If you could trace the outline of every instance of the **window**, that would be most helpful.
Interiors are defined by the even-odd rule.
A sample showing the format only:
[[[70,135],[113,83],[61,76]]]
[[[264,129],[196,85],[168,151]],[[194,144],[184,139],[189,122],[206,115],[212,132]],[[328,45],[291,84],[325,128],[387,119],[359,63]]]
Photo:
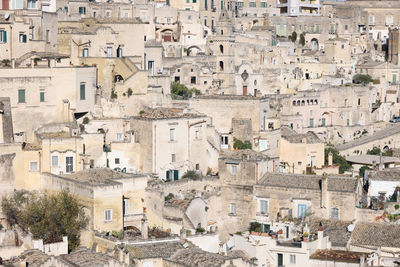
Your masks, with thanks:
[[[86,98],[86,91],[85,93],[86,89],[86,85],[85,83],[81,83],[80,86],[80,100],[85,100]]]
[[[30,9],[36,9],[36,4],[37,0],[28,0],[27,3],[27,8]]]
[[[30,172],[37,172],[38,170],[38,162],[36,161],[32,161],[34,162],[30,162]]]
[[[148,61],[148,69],[151,75],[154,75],[154,61]]]
[[[221,148],[228,148],[228,135],[222,135],[221,138]]]
[[[106,11],[106,17],[109,18],[111,17],[111,12],[110,11]]]
[[[196,78],[197,77],[193,76],[191,78],[191,84],[196,84]]]
[[[104,211],[104,221],[107,222],[111,222],[112,220],[112,209],[108,209]]]
[[[40,92],[40,102],[45,102],[45,92]]]
[[[195,133],[195,139],[199,139],[199,130],[196,130]]]
[[[375,23],[375,17],[373,16],[369,16],[368,19],[368,21],[370,25],[374,25]]]
[[[261,8],[266,8],[267,6],[266,2],[261,2],[260,4]]]
[[[5,30],[1,29],[0,30],[0,43],[7,43],[7,32]]]
[[[361,100],[362,99],[358,98],[358,103],[359,107],[361,104]]]
[[[120,158],[115,158],[115,164],[120,164]]]
[[[50,30],[46,30],[46,42],[49,43],[50,41]]]
[[[207,1],[208,0],[204,0],[204,6],[205,10],[208,10]]]
[[[204,25],[207,26],[207,16],[204,16]]]
[[[112,47],[107,47],[106,53],[107,55],[107,57],[112,57]]]
[[[290,264],[296,264],[296,255],[290,255]]]
[[[236,175],[237,173],[237,166],[235,165],[231,165],[231,174]]]
[[[309,123],[309,127],[314,127],[314,119],[312,118],[310,118]]]
[[[235,215],[236,215],[236,204],[234,203],[230,203],[230,214]]]
[[[18,92],[18,103],[24,103],[26,102],[25,93],[25,89],[19,89]]]
[[[68,14],[68,7],[66,6],[65,5],[64,9],[67,14]]]
[[[224,52],[224,46],[222,45],[219,46],[220,52],[222,55]]]
[[[81,15],[85,15],[86,13],[86,7],[79,7],[79,14]]]
[[[224,71],[224,62],[222,61],[219,62],[220,71]]]
[[[297,217],[300,218],[304,217],[306,214],[307,208],[306,204],[298,204],[297,211]]]
[[[249,7],[256,7],[256,2],[249,2]]]
[[[170,129],[170,141],[174,141],[174,137],[175,129]]]
[[[58,163],[59,159],[58,156],[52,156],[51,159],[51,163],[53,167],[56,167],[60,164]]]
[[[388,15],[387,17],[386,15],[386,25],[389,26],[393,25],[393,16],[392,15]]]
[[[83,51],[82,57],[87,58],[89,55],[89,49],[88,48],[84,48]]]
[[[70,173],[73,172],[73,157],[71,156],[68,157],[67,155],[66,160],[66,173]]]
[[[19,42],[22,43],[27,43],[27,35],[24,33],[20,33],[19,36]]]
[[[344,28],[347,32],[348,29],[348,25],[345,25]]]
[[[261,214],[268,214],[268,200],[262,199],[260,199],[259,202],[259,210]]]
[[[241,1],[239,2],[237,2],[237,6],[240,7],[244,6],[243,5],[243,2]]]
[[[321,126],[325,126],[326,122],[326,120],[327,119],[323,118],[322,117]]]
[[[331,208],[331,219],[338,219],[339,215],[339,211],[338,208]]]
[[[176,155],[175,154],[171,154],[171,162],[176,162]]]
[[[341,46],[341,49],[344,49],[345,47],[345,45],[343,43]]]
[[[195,166],[195,169],[198,170],[199,170],[199,166],[198,162]]]
[[[194,0],[191,2],[196,3],[197,3],[197,0]]]

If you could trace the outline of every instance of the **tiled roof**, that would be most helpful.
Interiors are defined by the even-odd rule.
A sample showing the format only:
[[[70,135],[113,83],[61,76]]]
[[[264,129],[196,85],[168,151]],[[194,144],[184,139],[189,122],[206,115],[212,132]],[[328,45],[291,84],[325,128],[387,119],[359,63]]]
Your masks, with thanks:
[[[144,259],[145,258],[170,258],[177,250],[185,248],[182,241],[177,240],[177,241],[154,242],[137,244],[132,245],[128,245],[128,249],[130,254],[130,258]]]
[[[366,223],[357,223],[352,233],[351,240],[351,245],[358,246],[386,247],[396,248],[400,248],[400,225],[390,224]]]
[[[318,218],[312,218],[309,222],[310,232],[317,232],[319,228],[321,222],[324,232],[324,236],[329,236],[329,239],[334,247],[346,247],[347,244],[351,236],[351,233],[347,231],[347,227],[351,224],[351,221],[333,220],[329,220]]]
[[[245,255],[242,253],[236,252],[231,256],[226,256],[214,253],[207,252],[197,248],[187,249],[181,250],[176,253],[172,256],[170,260],[178,263],[185,264],[192,267],[218,267],[224,265],[228,261],[232,259],[242,258]]]
[[[350,263],[356,263],[360,262],[360,259],[363,254],[364,253],[348,251],[340,250],[335,250],[327,249],[323,250],[317,249],[310,257],[310,259],[314,259],[321,260]]]
[[[223,159],[227,159],[240,161],[244,159],[248,161],[259,161],[268,159],[269,158],[265,155],[259,152],[249,149],[246,149],[242,150],[238,150],[234,151],[230,150],[223,150],[221,155],[220,158]]]
[[[286,140],[291,143],[301,143],[305,140],[307,144],[319,143],[323,143],[319,137],[313,132],[309,131],[307,133],[301,134],[286,126],[282,126],[284,127],[281,127],[281,136]]]
[[[328,177],[328,181],[327,179],[328,185],[328,191],[341,192],[348,192],[350,193],[355,192],[358,183],[358,179],[353,177],[345,177],[338,176],[336,177]]]
[[[118,261],[108,255],[94,252],[86,248],[81,248],[69,254],[59,256],[59,259],[65,263],[69,265],[66,266],[72,266],[89,267],[96,266],[100,267],[113,266],[117,265]]]
[[[5,266],[19,266],[25,262],[29,264],[29,266],[36,267],[43,266],[44,263],[51,257],[41,251],[37,250],[28,250],[24,252],[19,256],[6,261],[4,262],[7,264],[10,264]]]
[[[377,164],[379,164],[379,162],[384,163],[400,163],[400,159],[396,157],[383,156],[381,157],[378,155],[351,155],[353,156],[348,156],[347,155],[346,160],[350,162],[355,163],[366,165],[371,165],[375,162]]]
[[[133,118],[138,119],[148,119],[152,120],[163,119],[169,119],[190,118],[197,118],[204,117],[206,116],[201,114],[187,113],[183,112],[181,109],[163,108],[158,108],[152,109],[148,108],[138,116],[134,116]]]
[[[389,181],[400,181],[400,168],[387,168],[387,169],[376,171],[368,171],[367,173],[369,181],[370,180]]]

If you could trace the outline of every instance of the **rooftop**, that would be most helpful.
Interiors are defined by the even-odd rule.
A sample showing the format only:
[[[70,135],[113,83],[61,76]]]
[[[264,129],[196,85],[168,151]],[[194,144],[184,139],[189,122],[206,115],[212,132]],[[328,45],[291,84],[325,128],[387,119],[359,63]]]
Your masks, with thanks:
[[[310,231],[313,232],[317,232],[319,228],[321,222],[324,232],[324,236],[329,236],[329,239],[334,247],[346,247],[347,244],[351,236],[351,232],[348,231],[347,228],[353,222],[349,221],[346,221],[330,219],[323,219],[314,217],[310,219],[309,223]]]
[[[212,99],[229,100],[258,100],[263,98],[261,97],[249,95],[244,95],[246,96],[240,95],[236,95],[220,94],[216,94],[214,95],[200,95],[193,98],[194,100],[199,99],[203,99],[208,100],[206,99],[214,100]]]
[[[394,224],[388,224],[368,223],[362,222],[356,224],[355,228],[352,233],[351,240],[351,245],[356,246],[386,247],[396,248],[400,248],[400,225]]]
[[[310,257],[310,259],[322,260],[339,262],[352,263],[359,263],[360,259],[363,254],[364,253],[348,251],[340,250],[335,250],[327,249],[323,250],[317,249]]]
[[[67,175],[59,175],[62,177],[71,179],[91,185],[105,185],[114,184],[113,179],[128,178],[133,177],[138,177],[142,175],[128,174],[119,172],[106,168],[90,168],[92,169],[87,169],[74,173]]]
[[[394,125],[390,125],[386,128],[382,130],[377,132],[371,136],[365,136],[353,141],[349,142],[345,144],[338,145],[337,148],[340,151],[346,150],[361,145],[386,138],[400,133],[400,124],[396,124]]]
[[[368,179],[370,180],[389,181],[400,181],[400,168],[389,168],[387,169],[375,171],[372,170],[367,172],[368,174]]]
[[[227,256],[214,253],[207,252],[197,248],[191,248],[189,249],[181,250],[176,253],[169,259],[173,262],[184,264],[188,266],[195,267],[214,267],[221,266],[229,260],[234,259],[241,258],[245,257],[244,253],[234,252],[236,253],[230,254],[233,256]]]
[[[177,250],[185,248],[184,247],[185,242],[178,240],[173,240],[175,241],[155,242],[143,243],[131,245],[128,245],[128,249],[130,254],[130,258],[144,259],[147,258],[165,258],[163,259],[170,258]]]
[[[78,266],[82,267],[103,266],[114,266],[115,263],[118,263],[118,261],[111,257],[105,254],[94,252],[86,248],[79,248],[79,249],[69,254],[63,255],[62,255],[58,257],[62,262],[67,264],[67,266]]]
[[[158,120],[165,119],[170,119],[189,118],[196,118],[207,117],[204,115],[200,114],[188,113],[181,109],[167,108],[157,108],[153,109],[149,108],[137,116],[131,118],[138,119]]]
[[[220,159],[230,160],[239,161],[263,161],[268,159],[268,156],[265,155],[259,152],[249,149],[246,149],[242,150],[222,150],[221,152]]]
[[[320,190],[320,181],[325,177],[314,175],[291,174],[279,173],[266,173],[261,179],[258,183],[258,185],[268,186],[273,187],[279,187],[299,189]],[[327,187],[328,191],[339,192],[346,192],[351,193],[355,192],[358,182],[357,178],[348,177],[342,176],[327,176]]]
[[[375,163],[379,164],[380,162],[384,164],[387,163],[400,163],[400,159],[395,157],[384,156],[380,157],[379,155],[354,155],[350,156],[347,156],[346,159],[349,162],[359,164],[368,165],[372,165]]]
[[[284,127],[281,127],[281,136],[286,140],[291,143],[303,143],[312,144],[319,143],[323,143],[323,142],[314,132],[310,131],[306,132],[308,133],[301,134],[286,126],[282,126]]]

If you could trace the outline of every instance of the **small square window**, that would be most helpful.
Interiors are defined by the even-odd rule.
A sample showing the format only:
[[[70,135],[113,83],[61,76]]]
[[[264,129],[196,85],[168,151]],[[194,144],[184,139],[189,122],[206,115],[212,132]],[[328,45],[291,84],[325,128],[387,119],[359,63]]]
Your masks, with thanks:
[[[296,255],[290,255],[290,264],[296,264]]]
[[[235,165],[231,165],[231,174],[236,175],[237,173],[237,166]]]
[[[175,154],[171,154],[171,162],[176,162],[176,155]]]
[[[52,156],[52,165],[53,167],[57,167],[59,165],[58,160],[59,160],[58,156]]]
[[[112,209],[108,209],[104,211],[104,218],[105,222],[111,222],[112,220]]]
[[[170,141],[174,141],[174,137],[175,129],[170,129]]]
[[[122,133],[117,133],[117,141],[122,141],[123,140],[123,136]]]
[[[236,204],[235,203],[231,203],[230,206],[230,214],[232,215],[236,215]]]
[[[40,92],[40,102],[45,102],[45,92]]]
[[[115,164],[120,164],[120,158],[115,158]]]
[[[30,162],[30,172],[37,172],[38,170],[38,162],[36,161],[32,161],[34,162]]]

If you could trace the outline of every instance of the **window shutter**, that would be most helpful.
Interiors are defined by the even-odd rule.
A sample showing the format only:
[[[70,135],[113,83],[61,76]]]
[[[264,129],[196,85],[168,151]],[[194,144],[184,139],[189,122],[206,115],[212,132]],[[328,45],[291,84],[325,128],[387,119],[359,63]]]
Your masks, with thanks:
[[[5,31],[3,31],[3,42],[6,43],[7,43],[7,32]]]
[[[166,171],[166,178],[169,179],[170,179],[170,172],[168,171]]]
[[[179,176],[178,174],[178,170],[174,170],[174,180],[178,180]]]
[[[23,37],[23,42],[26,43],[27,41],[27,35],[24,34]]]

